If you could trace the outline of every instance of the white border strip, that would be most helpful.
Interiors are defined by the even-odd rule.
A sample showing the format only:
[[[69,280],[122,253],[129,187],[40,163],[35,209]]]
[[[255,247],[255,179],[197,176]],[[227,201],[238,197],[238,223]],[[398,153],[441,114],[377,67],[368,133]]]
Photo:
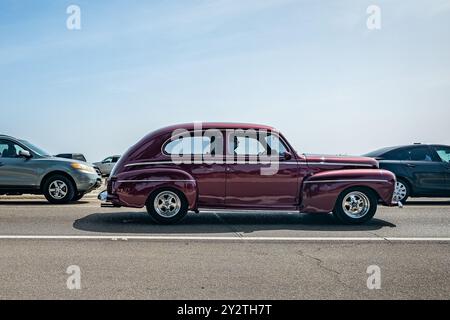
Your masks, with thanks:
[[[450,242],[450,237],[237,237],[193,236],[132,236],[120,235],[98,236],[68,235],[0,235],[0,240],[125,240],[154,240],[177,241],[230,241],[259,242],[271,242],[275,241],[288,242],[312,242],[316,241],[323,242],[331,241],[340,242],[418,242]]]

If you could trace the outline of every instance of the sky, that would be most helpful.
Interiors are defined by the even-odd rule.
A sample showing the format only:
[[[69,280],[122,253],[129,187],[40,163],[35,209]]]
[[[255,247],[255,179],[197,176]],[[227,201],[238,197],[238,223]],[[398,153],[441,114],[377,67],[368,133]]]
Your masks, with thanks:
[[[450,144],[450,0],[390,0],[386,1],[344,0],[164,0],[156,1],[120,0],[1,0],[0,5],[0,133],[26,139],[55,154],[65,152],[84,153],[90,162],[101,160],[112,154],[120,154],[149,132],[168,125],[193,121],[246,122],[273,125],[283,133],[300,153],[363,154],[381,147],[418,142]],[[70,15],[66,11],[71,4],[81,9],[81,30],[69,30],[65,24]],[[381,29],[370,30],[366,23],[370,15],[366,11],[370,5],[378,5],[381,15]]]

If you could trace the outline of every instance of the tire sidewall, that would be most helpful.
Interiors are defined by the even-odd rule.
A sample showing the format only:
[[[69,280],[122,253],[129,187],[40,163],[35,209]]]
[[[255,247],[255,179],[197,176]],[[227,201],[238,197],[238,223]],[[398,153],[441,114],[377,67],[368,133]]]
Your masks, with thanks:
[[[53,204],[65,204],[71,202],[75,195],[76,195],[75,188],[74,184],[66,177],[62,175],[54,175],[50,177],[49,177],[44,184],[43,189],[43,191],[44,195],[49,202]],[[68,187],[68,191],[65,197],[61,199],[56,199],[51,196],[49,191],[49,187],[51,183],[55,181],[55,180],[59,180],[64,182],[67,186]]]
[[[78,193],[77,195],[76,193],[72,199],[72,201],[78,201],[82,199],[85,195],[85,193]]]
[[[178,190],[171,188],[163,188],[165,189],[160,189],[156,191],[151,194],[147,201],[146,207],[148,213],[155,222],[159,224],[173,224],[178,222],[182,220],[186,215],[188,211],[188,203],[183,193]],[[155,199],[158,195],[165,191],[169,191],[175,193],[180,199],[181,203],[181,207],[179,211],[175,216],[168,218],[162,216],[157,213],[154,207],[154,203]]]
[[[361,224],[366,222],[372,219],[375,214],[377,210],[378,203],[377,198],[373,191],[362,187],[356,187],[347,189],[340,194],[336,202],[335,208],[332,214],[342,223],[350,225]],[[370,204],[370,208],[366,215],[360,218],[353,218],[347,215],[344,211],[342,207],[342,202],[345,197],[350,193],[355,191],[362,192],[368,197]]]

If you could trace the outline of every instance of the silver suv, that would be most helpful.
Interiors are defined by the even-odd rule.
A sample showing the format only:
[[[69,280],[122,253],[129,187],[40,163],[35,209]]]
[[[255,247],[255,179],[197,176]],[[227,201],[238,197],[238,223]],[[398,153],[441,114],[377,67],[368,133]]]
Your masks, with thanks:
[[[54,157],[40,148],[24,140],[17,139],[9,136],[0,135],[0,195],[43,194],[50,203],[61,204],[79,200],[87,193],[97,188],[101,185],[101,178],[92,166],[82,162],[74,160]]]
[[[107,158],[100,162],[96,162],[92,164],[99,169],[102,176],[109,176],[116,163],[117,163],[120,158],[120,155],[115,155]]]

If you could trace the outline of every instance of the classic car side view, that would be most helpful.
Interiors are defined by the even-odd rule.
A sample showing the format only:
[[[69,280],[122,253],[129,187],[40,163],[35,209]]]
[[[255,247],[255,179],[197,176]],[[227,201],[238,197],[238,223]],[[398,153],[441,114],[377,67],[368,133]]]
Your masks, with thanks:
[[[450,146],[438,145],[415,144],[395,147],[389,147],[373,151],[365,156],[374,158],[379,161],[380,167],[394,173],[397,178],[396,188],[394,194],[394,200],[405,203],[409,197],[450,197]]]
[[[366,222],[374,216],[378,203],[392,207],[396,179],[393,173],[378,168],[378,162],[371,158],[359,157],[315,156],[298,154],[281,133],[269,126],[250,124],[216,123],[192,123],[166,127],[149,134],[126,152],[115,166],[108,181],[107,190],[99,194],[99,199],[105,201],[104,206],[145,208],[156,222],[166,224],[178,222],[190,211],[196,212],[204,208],[214,209],[293,210],[308,213],[333,213],[338,220],[347,224],[358,224]]]
[[[87,193],[101,185],[101,178],[92,166],[76,160],[53,157],[47,152],[27,141],[0,134],[0,195],[43,194],[50,203],[61,204],[79,200]]]

